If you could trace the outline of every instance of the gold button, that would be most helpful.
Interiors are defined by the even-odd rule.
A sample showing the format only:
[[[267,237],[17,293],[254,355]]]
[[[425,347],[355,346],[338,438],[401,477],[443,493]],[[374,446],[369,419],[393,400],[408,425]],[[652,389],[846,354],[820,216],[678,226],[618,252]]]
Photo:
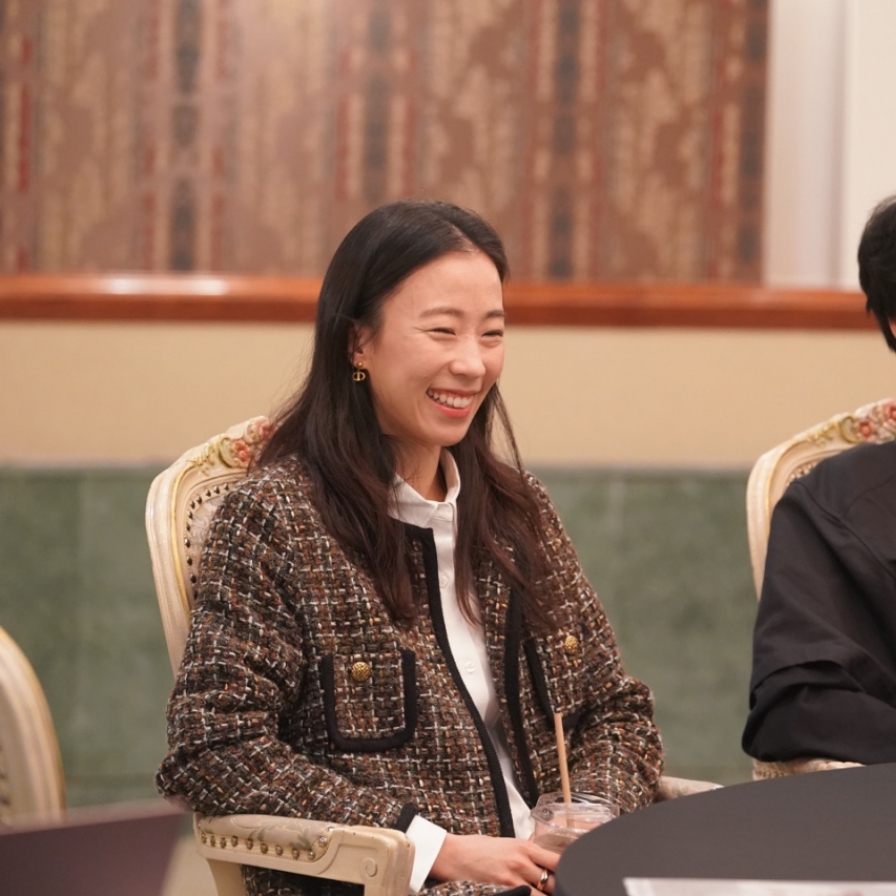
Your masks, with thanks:
[[[354,680],[359,683],[366,681],[371,677],[371,668],[369,664],[362,661],[360,661],[353,664],[351,668],[351,675]]]
[[[571,634],[570,634],[565,637],[563,644],[563,648],[567,655],[572,656],[576,655],[579,651],[580,645],[578,638]]]

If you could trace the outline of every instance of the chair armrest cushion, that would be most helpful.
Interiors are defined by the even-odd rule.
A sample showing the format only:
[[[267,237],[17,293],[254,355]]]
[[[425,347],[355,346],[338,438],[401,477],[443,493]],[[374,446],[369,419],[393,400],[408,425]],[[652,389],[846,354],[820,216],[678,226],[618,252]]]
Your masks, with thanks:
[[[407,893],[414,856],[414,846],[403,833],[391,829],[341,825],[310,819],[260,815],[205,816],[197,814],[193,817],[198,852],[209,861],[224,861],[361,884],[367,893]]]
[[[655,801],[659,802],[688,795],[719,789],[722,785],[707,781],[687,779],[664,775],[660,779]]]
[[[753,759],[753,780],[762,780],[818,771],[832,770],[844,768],[861,767],[861,763],[820,758],[801,758],[780,762],[766,762]]]

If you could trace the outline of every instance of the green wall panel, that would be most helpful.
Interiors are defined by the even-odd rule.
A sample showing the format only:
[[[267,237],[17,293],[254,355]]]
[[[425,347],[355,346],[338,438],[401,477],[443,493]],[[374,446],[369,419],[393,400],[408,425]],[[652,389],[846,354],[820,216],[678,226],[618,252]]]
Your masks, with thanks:
[[[152,774],[165,745],[164,707],[172,680],[153,587],[143,521],[145,499],[154,471],[17,471],[0,471],[0,622],[30,658],[44,687],[60,740],[70,802],[74,805],[153,796]]]

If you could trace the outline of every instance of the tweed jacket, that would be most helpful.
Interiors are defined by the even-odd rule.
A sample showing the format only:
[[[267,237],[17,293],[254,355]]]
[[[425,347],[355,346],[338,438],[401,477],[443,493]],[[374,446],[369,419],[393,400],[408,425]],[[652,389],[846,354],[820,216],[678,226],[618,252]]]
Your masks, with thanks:
[[[228,495],[212,523],[199,573],[197,601],[183,662],[169,705],[169,751],[156,780],[161,791],[206,814],[257,813],[316,818],[405,830],[417,813],[455,834],[515,835],[498,756],[449,650],[440,597],[433,531],[408,525],[409,569],[419,614],[412,626],[393,622],[369,575],[326,530],[314,503],[311,483],[299,460],[286,460],[249,479]],[[533,805],[539,794],[560,789],[552,713],[563,713],[572,788],[609,796],[627,812],[652,800],[662,765],[659,735],[653,723],[651,692],[624,672],[609,623],[542,486],[529,477],[543,516],[550,576],[536,585],[553,607],[557,630],[535,636],[526,631],[519,598],[489,560],[473,564],[486,647],[515,774],[524,798]],[[256,869],[245,869],[250,892],[272,894],[347,892],[347,886]],[[432,894],[498,893],[506,888],[433,881]]]

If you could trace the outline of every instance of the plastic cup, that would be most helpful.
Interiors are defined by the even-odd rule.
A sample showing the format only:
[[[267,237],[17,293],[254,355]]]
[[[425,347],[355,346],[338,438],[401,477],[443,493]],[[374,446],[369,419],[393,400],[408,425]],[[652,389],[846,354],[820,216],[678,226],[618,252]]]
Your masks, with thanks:
[[[534,839],[538,845],[558,854],[562,853],[567,846],[584,833],[619,816],[619,808],[613,802],[592,794],[575,792],[571,793],[571,803],[565,804],[562,792],[541,795],[531,814],[535,824]]]

